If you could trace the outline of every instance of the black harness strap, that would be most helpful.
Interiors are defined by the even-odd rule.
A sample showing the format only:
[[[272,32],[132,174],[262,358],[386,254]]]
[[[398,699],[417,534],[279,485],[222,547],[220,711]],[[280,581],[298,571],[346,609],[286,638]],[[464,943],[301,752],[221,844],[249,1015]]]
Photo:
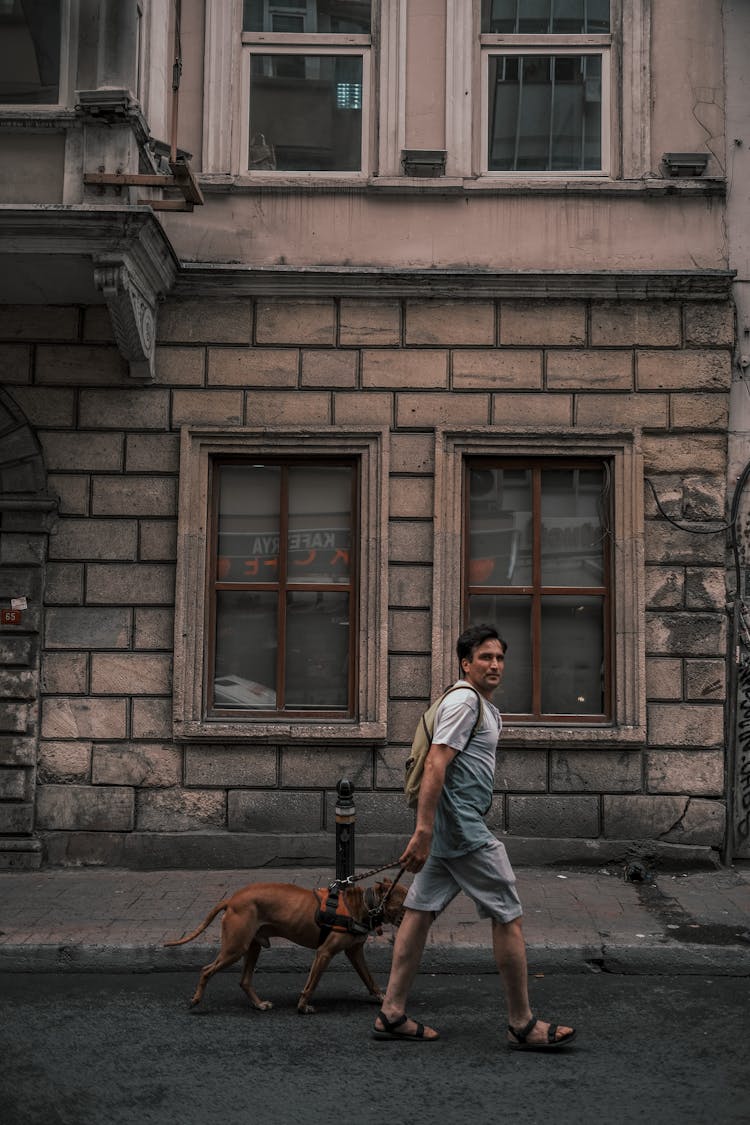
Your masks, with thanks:
[[[341,892],[333,886],[329,889],[325,904],[316,909],[315,920],[320,929],[319,946],[323,943],[332,931],[344,932],[359,936],[366,935],[371,931],[371,927],[367,924],[359,922],[348,913],[342,914],[338,912],[339,903]],[[322,905],[322,892],[316,892],[320,895],[319,900]]]
[[[366,888],[364,892],[364,902],[368,912],[366,919],[360,923],[348,913],[340,914],[338,911],[342,887],[355,881],[352,877],[342,881],[337,880],[330,884],[324,907],[323,902],[324,891],[320,889],[315,891],[319,904],[315,916],[315,920],[320,929],[319,946],[323,943],[332,931],[344,932],[359,936],[368,935],[383,925],[386,905],[391,894],[406,869],[402,866],[397,876],[382,898],[378,897],[373,887]]]

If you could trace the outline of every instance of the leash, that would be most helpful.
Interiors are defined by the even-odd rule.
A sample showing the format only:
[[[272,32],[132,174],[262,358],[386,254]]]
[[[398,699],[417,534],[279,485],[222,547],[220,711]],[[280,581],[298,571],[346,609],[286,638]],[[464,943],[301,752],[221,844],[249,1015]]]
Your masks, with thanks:
[[[335,917],[334,895],[336,903],[342,891],[373,875],[400,866],[397,861],[368,871],[357,876],[351,875],[344,879],[335,879],[328,887],[329,896],[325,912],[316,911],[316,920],[321,927],[321,943],[330,931],[330,921]],[[391,894],[406,870],[405,866],[401,866],[395,879],[381,898],[376,900],[372,888],[367,888],[365,895],[365,904],[368,910],[367,921],[359,924],[352,922],[351,926],[346,926],[352,932],[359,932],[359,927],[369,934],[382,925],[386,905]]]
[[[359,875],[351,875],[343,879],[335,879],[329,886],[329,890],[351,886],[378,873],[395,868],[399,866],[399,861],[395,861],[379,867],[367,871]],[[402,866],[394,882],[397,883],[406,869]]]

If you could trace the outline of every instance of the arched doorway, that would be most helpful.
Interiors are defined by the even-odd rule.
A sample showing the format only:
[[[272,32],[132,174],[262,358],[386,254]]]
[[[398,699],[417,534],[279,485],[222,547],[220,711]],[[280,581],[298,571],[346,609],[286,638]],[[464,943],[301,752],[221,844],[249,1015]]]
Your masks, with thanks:
[[[0,867],[38,867],[41,862],[41,845],[34,833],[34,814],[37,754],[39,734],[40,659],[43,613],[43,596],[48,534],[58,506],[55,498],[47,492],[45,467],[39,445],[33,430],[10,392],[0,388],[0,747]]]

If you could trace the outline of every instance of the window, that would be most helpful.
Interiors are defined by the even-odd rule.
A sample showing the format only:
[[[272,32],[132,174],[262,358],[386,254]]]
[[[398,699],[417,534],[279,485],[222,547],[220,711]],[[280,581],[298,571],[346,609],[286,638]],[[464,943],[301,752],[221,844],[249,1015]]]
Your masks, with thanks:
[[[351,662],[356,624],[356,554],[351,534],[356,507],[356,467],[350,463],[293,462],[217,463],[214,468],[213,620],[211,629],[214,657],[209,678],[209,711],[214,714],[242,711],[272,714],[350,715],[352,711],[356,671]]]
[[[469,461],[465,475],[464,620],[468,623],[494,622],[509,645],[510,657],[499,706],[517,721],[605,721],[610,713],[609,605],[610,469],[608,462],[547,460]]]
[[[564,726],[566,746],[641,746],[646,732],[643,516],[643,469],[639,435],[606,428],[572,432],[552,427],[526,434],[497,425],[457,431],[447,426],[437,427],[435,453],[434,562],[432,596],[433,621],[440,622],[445,643],[433,661],[431,690],[433,697],[456,675],[452,644],[467,623],[490,620],[510,644],[504,688],[496,701],[505,715],[509,738],[522,747],[554,744]]]
[[[387,527],[387,428],[326,428],[306,436],[302,448],[299,432],[279,429],[223,431],[185,427],[182,440],[175,635],[174,730],[176,738],[230,741],[342,742],[385,738],[387,710],[387,541],[382,529]]]
[[[611,33],[609,0],[483,0],[481,14],[481,41],[484,97],[484,171],[491,173],[601,173],[609,171],[609,100]]]
[[[60,102],[61,44],[62,0],[0,0],[0,103],[14,105],[54,105]]]
[[[247,107],[246,143],[243,147],[242,169],[254,172],[359,173],[366,167],[372,32],[371,0],[244,0],[242,40],[246,89],[243,99]]]

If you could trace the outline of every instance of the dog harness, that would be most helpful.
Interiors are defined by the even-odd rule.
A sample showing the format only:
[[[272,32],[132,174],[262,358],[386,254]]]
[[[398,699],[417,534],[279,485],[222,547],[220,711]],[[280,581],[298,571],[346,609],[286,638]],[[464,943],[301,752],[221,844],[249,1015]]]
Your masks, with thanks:
[[[359,936],[365,936],[371,932],[371,928],[367,923],[358,921],[351,914],[345,899],[338,887],[334,884],[329,889],[319,888],[314,891],[319,904],[316,910],[315,920],[320,929],[319,946],[323,943],[331,932],[344,933]]]
[[[334,882],[329,888],[318,888],[314,892],[319,903],[315,914],[315,920],[320,929],[319,946],[323,943],[331,932],[344,933],[356,936],[366,936],[382,925],[384,916],[383,903],[377,903],[371,887],[365,891],[365,904],[368,909],[367,917],[361,921],[353,917],[339,886]]]

